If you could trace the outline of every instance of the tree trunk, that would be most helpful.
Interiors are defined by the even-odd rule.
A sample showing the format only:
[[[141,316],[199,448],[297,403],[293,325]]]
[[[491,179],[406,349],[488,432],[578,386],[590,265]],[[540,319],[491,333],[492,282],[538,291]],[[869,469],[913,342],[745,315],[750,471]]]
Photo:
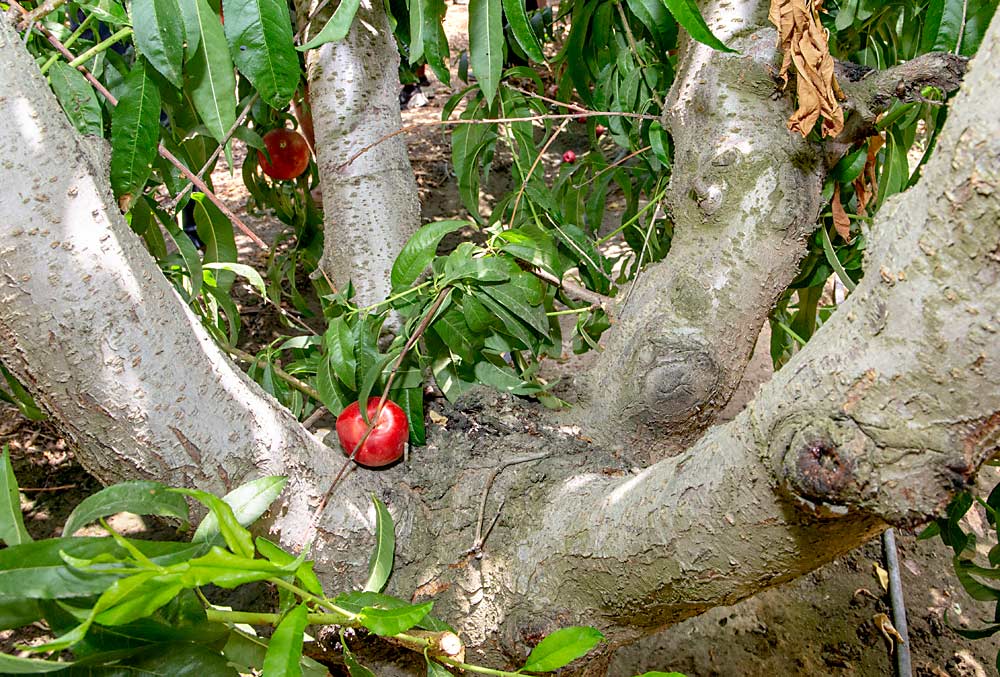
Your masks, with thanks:
[[[390,294],[389,274],[397,253],[420,224],[420,207],[415,179],[408,158],[405,136],[397,136],[355,157],[359,151],[400,128],[398,64],[400,56],[382,4],[361,3],[347,38],[308,52],[307,62],[324,212],[324,251],[320,267],[340,290],[353,281],[357,301],[362,307],[382,300]],[[317,32],[329,17],[329,10],[312,21]],[[317,3],[301,1],[299,11],[301,17]]]
[[[852,297],[734,421],[714,428],[681,454],[639,470],[616,446],[583,435],[567,416],[489,392],[475,392],[457,407],[445,407],[446,424],[431,426],[428,446],[415,451],[413,462],[378,473],[358,470],[341,485],[313,530],[311,512],[342,457],[327,450],[227,361],[199,327],[121,218],[102,177],[9,26],[0,27],[0,165],[0,214],[0,358],[14,370],[73,439],[86,466],[105,481],[141,476],[218,491],[259,474],[287,473],[292,481],[268,526],[293,547],[315,536],[313,555],[332,590],[363,578],[372,525],[367,496],[374,491],[388,504],[397,522],[398,547],[392,591],[436,602],[436,611],[462,630],[474,653],[495,663],[521,656],[546,631],[576,623],[599,626],[617,646],[646,632],[802,574],[862,542],[888,523],[910,524],[940,510],[954,491],[965,486],[1000,441],[1000,240],[1000,101],[1000,22],[993,22],[919,186],[886,205],[873,229],[869,273]],[[747,295],[757,302],[767,281],[725,258],[705,261],[703,295],[729,297],[742,275],[753,283]],[[801,190],[781,164],[769,175],[756,159],[767,147],[749,147],[744,161],[783,194]],[[671,433],[652,426],[639,443],[661,448]],[[614,337],[607,352],[623,351],[641,335]],[[652,331],[656,327],[623,321],[612,333]],[[477,533],[489,533],[484,547],[470,551]],[[606,438],[623,422],[606,415]],[[675,182],[691,185],[679,163]],[[807,220],[789,214],[784,229]],[[711,232],[733,227],[720,222],[705,227]]]

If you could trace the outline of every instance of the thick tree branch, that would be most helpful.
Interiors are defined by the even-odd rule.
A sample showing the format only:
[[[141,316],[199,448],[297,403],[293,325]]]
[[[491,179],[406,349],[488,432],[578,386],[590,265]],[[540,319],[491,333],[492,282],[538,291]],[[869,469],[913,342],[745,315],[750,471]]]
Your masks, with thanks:
[[[775,32],[767,25],[767,4],[751,0],[732,2],[718,0],[700,7],[715,32],[739,53],[721,53],[693,41],[683,42],[677,77],[669,95],[665,117],[675,145],[674,171],[667,196],[668,215],[674,221],[674,236],[667,259],[642,271],[634,293],[616,309],[619,321],[606,338],[606,350],[589,376],[579,420],[593,436],[610,429],[626,452],[638,448],[640,460],[650,460],[683,449],[708,426],[736,389],[768,312],[795,274],[809,234],[819,213],[825,164],[817,146],[787,132],[785,121],[793,110],[789,100],[773,101],[770,74],[777,58]]]
[[[843,105],[848,114],[844,130],[837,139],[837,143],[851,143],[862,140],[874,134],[877,117],[888,109],[894,101],[908,102],[928,100],[921,94],[925,87],[934,87],[948,95],[958,89],[966,70],[968,58],[945,52],[936,52],[922,55],[908,62],[880,71],[845,62],[837,62],[837,78],[847,98]]]

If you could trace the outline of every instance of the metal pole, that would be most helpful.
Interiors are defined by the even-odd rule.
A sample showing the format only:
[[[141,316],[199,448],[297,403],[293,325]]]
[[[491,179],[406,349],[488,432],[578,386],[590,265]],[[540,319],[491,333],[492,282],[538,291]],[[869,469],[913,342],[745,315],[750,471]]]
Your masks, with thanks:
[[[882,535],[882,541],[889,579],[889,590],[893,625],[904,641],[898,643],[896,647],[896,673],[898,677],[912,677],[912,668],[906,614],[894,530],[890,527]]]

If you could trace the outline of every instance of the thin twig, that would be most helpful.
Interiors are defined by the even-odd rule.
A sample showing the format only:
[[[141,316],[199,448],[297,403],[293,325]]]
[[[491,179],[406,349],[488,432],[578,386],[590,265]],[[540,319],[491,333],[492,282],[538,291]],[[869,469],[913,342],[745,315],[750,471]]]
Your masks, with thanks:
[[[325,406],[320,406],[302,422],[302,426],[309,430],[322,416],[329,412]]]
[[[588,111],[569,114],[547,114],[519,117],[506,117],[487,119],[454,119],[425,121],[404,126],[379,138],[362,148],[337,167],[337,171],[343,171],[359,157],[382,143],[391,139],[401,134],[410,132],[428,126],[448,126],[466,124],[491,124],[528,122],[548,120],[574,119],[580,117],[594,117],[598,116],[615,117],[624,117],[633,119],[652,120],[658,120],[659,116],[637,113],[614,111]]]
[[[509,466],[543,459],[549,456],[550,452],[542,452],[507,460],[495,468],[487,480],[481,493],[475,538],[472,546],[461,554],[465,555],[480,552],[489,533],[499,517],[504,501],[502,500],[496,516],[487,531],[483,532],[486,504],[489,493],[498,475]]]
[[[648,65],[639,53],[636,41],[633,34],[629,23],[620,2],[616,2],[615,4],[621,18],[629,44],[636,59],[643,68],[648,68]],[[663,102],[658,93],[650,86],[650,92],[653,99],[662,112],[664,106]]]
[[[627,155],[595,173],[593,177],[580,184],[578,188],[582,188],[588,185],[605,173],[615,168],[634,157],[651,149],[651,146],[645,146]]]
[[[587,289],[572,282],[567,280],[561,280],[555,276],[543,270],[537,269],[531,269],[530,272],[540,279],[552,285],[560,288],[569,296],[592,304],[600,307],[606,311],[608,311],[613,302],[612,298]]]
[[[48,0],[29,12],[25,12],[25,16],[22,20],[18,27],[19,30],[26,30],[32,24],[38,22],[43,18],[65,4],[67,0]]]
[[[297,390],[317,401],[323,401],[319,392],[304,382],[265,360],[252,355],[235,347],[222,345],[223,350],[242,361],[260,366],[269,365],[276,375]]]
[[[565,119],[546,142],[536,157],[522,183],[515,200],[513,206],[509,224],[510,229],[514,227],[514,220],[521,200],[532,175],[534,171],[551,145],[555,140],[564,130],[569,123],[569,119]]]
[[[259,98],[259,93],[255,92],[239,115],[234,123],[213,152],[196,174],[200,180],[208,170],[215,162],[224,150],[225,146],[245,120],[253,106]],[[176,196],[165,203],[164,208],[168,211],[173,211],[176,206],[193,187],[193,183],[189,181],[181,191]]]
[[[896,665],[898,677],[912,677],[912,666],[908,633],[908,627],[897,551],[894,532],[891,527],[882,534],[882,539],[888,576],[893,625],[902,639],[896,646]]]
[[[190,182],[207,196],[209,200],[219,208],[231,221],[235,225],[256,244],[263,249],[268,249],[266,243],[249,228],[238,216],[229,209],[201,179],[194,174],[161,143],[157,146],[159,154],[174,165]],[[82,65],[76,67],[84,76],[113,106],[117,106],[119,100],[87,69]],[[39,24],[33,24],[32,28],[37,30],[69,61],[73,61],[75,57],[68,49],[43,26]],[[11,5],[24,14],[29,14],[16,0],[9,0]]]
[[[452,288],[446,287],[440,291],[410,338],[406,342],[388,378],[374,415],[370,419],[364,433],[335,477],[329,488],[322,498],[313,516],[312,521],[314,525],[322,513],[339,482],[359,451],[373,431],[378,421],[389,394],[397,373],[406,356],[425,331]],[[367,412],[367,403],[360,403],[365,407]]]
[[[550,104],[576,111],[577,117],[589,110],[577,104],[564,102],[527,90],[518,87],[507,83],[508,88],[531,97],[540,99]]]
[[[76,484],[65,484],[67,485],[62,485],[50,487],[40,487],[36,488],[28,487],[22,487],[18,490],[25,493],[33,493],[50,492],[74,489],[79,486]]]

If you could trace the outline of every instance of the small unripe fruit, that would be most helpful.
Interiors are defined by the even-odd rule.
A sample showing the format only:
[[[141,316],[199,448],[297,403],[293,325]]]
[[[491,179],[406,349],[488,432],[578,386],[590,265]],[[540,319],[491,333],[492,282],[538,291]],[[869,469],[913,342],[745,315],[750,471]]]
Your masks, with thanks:
[[[576,161],[576,153],[572,150],[568,150],[563,153],[562,159],[563,163],[571,164]]]

